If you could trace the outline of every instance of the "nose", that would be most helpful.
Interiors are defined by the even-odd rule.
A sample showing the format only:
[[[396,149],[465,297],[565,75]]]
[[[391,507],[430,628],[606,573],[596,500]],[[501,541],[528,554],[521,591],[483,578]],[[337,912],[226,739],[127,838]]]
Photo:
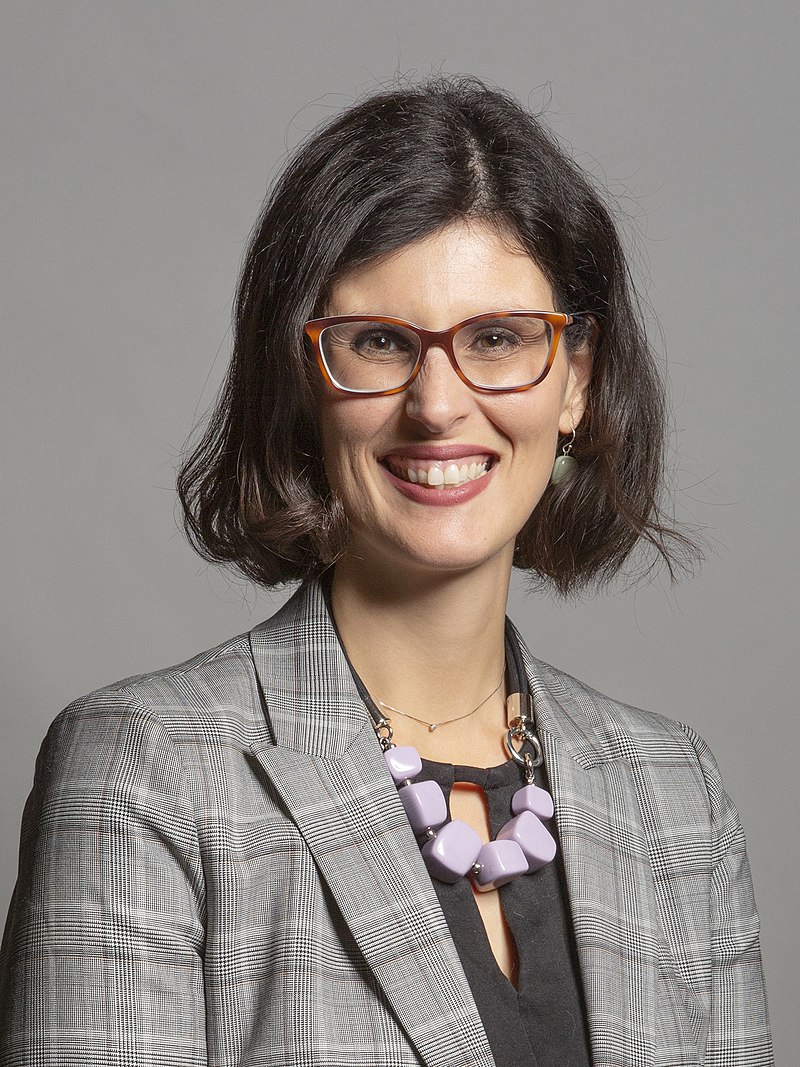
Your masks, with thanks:
[[[472,390],[459,378],[444,349],[439,346],[430,346],[418,375],[407,389],[405,410],[409,418],[422,425],[430,434],[445,435],[467,415],[473,402]]]

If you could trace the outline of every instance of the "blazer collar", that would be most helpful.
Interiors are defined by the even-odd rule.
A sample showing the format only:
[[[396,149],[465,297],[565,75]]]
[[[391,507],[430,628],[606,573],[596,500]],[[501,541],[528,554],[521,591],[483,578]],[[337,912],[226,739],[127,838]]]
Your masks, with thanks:
[[[319,583],[310,583],[302,588],[275,617],[251,633],[251,648],[275,745],[256,744],[251,749],[302,835],[352,934],[396,1016],[423,1062],[431,1067],[493,1067],[494,1062],[474,1000],[424,863],[385,763],[367,711],[360,698],[331,621]]]
[[[532,694],[552,798],[584,991],[594,1063],[651,1067],[658,1042],[658,966],[661,935],[655,886],[637,792],[636,763],[625,758],[622,726],[614,721],[613,702],[559,671],[533,658],[520,641]]]
[[[423,1062],[433,1067],[494,1064],[482,1024],[434,891],[333,626],[320,584],[306,583],[276,616],[250,633],[251,646],[274,744],[253,746],[253,751],[306,841],[356,941]],[[617,734],[609,724],[607,701],[567,676],[534,659],[521,643],[552,791],[595,1062],[649,1067],[656,1039],[656,989],[659,930],[654,888],[632,766],[621,757]]]
[[[360,698],[329,614],[320,582],[310,582],[300,587],[278,613],[250,633],[250,641],[256,669],[267,706],[268,717],[275,742],[279,747],[325,757],[335,757],[342,754],[364,726],[366,710]]]

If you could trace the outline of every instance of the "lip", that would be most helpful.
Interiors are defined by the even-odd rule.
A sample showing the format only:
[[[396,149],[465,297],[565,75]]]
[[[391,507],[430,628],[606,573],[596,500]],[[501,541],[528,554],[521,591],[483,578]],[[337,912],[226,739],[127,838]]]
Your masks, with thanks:
[[[462,445],[408,445],[389,450],[379,460],[383,464],[391,457],[397,460],[408,459],[429,460],[442,462],[478,456],[488,456],[495,462],[499,457],[496,451],[479,444],[466,444]]]
[[[499,465],[495,462],[484,476],[458,486],[432,489],[406,481],[394,475],[388,467],[383,464],[379,465],[381,470],[392,486],[409,499],[423,505],[437,507],[456,506],[467,502],[476,497],[488,487]],[[421,459],[440,458],[464,458],[456,455],[444,457],[439,451],[436,457],[415,455],[411,456],[404,451],[402,455],[411,458]],[[469,451],[466,455],[474,455],[475,451]],[[392,452],[386,455],[394,456],[399,454]],[[479,454],[494,454],[479,452]]]

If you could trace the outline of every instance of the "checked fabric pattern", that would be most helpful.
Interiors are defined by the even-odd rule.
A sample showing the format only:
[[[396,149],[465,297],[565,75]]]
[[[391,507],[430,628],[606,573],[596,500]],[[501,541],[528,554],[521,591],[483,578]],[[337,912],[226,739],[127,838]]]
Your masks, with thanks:
[[[57,718],[43,744],[23,822],[19,875],[0,956],[0,1067],[288,1067],[492,1066],[491,1052],[438,902],[335,634],[318,584],[308,583],[265,625],[174,668],[126,680],[76,701]],[[706,745],[687,728],[612,701],[531,657],[526,659],[556,812],[595,1064],[599,1067],[768,1067],[772,1062],[754,902],[742,831]]]

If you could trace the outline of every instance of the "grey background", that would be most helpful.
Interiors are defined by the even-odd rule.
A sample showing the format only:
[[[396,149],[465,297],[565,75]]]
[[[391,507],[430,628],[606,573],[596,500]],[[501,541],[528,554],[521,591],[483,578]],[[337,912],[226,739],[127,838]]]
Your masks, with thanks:
[[[704,528],[710,557],[699,576],[672,591],[663,580],[567,607],[514,589],[512,609],[534,652],[617,697],[692,723],[714,748],[745,822],[763,925],[763,943],[779,1059],[797,1044],[798,730],[795,699],[798,489],[792,430],[797,404],[797,9],[794,3],[400,2],[375,2],[7,3],[0,28],[3,112],[2,268],[3,274],[2,503],[3,695],[0,771],[0,914],[4,913],[15,876],[18,827],[38,745],[52,717],[72,698],[120,677],[178,661],[259,622],[282,600],[203,566],[176,531],[174,465],[196,419],[213,400],[229,351],[228,322],[238,263],[268,181],[293,145],[319,121],[399,72],[469,71],[503,86],[548,115],[550,124],[633,217],[625,227],[640,282],[658,315],[653,335],[668,364],[674,407],[673,463],[679,516]]]

